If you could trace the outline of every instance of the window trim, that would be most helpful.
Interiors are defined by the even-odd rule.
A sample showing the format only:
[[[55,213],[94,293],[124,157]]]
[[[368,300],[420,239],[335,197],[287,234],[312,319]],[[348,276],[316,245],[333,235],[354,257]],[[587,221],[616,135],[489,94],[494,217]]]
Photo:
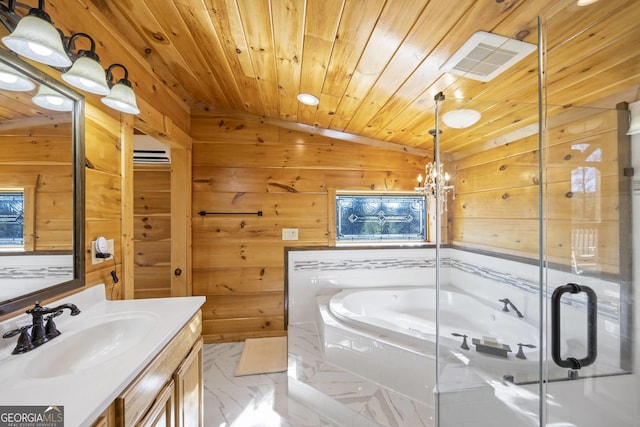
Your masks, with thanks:
[[[328,188],[327,193],[329,199],[327,205],[328,234],[329,246],[333,247],[350,246],[396,246],[400,244],[404,246],[421,246],[429,242],[429,205],[427,200],[425,215],[426,236],[426,240],[401,240],[377,241],[373,240],[363,241],[337,241],[336,195],[375,196],[375,195],[402,196],[416,196],[420,194],[409,191],[360,191],[338,190],[334,188]]]
[[[3,176],[0,178],[5,185],[0,190],[6,192],[19,192],[23,193],[23,213],[24,217],[23,228],[23,244],[22,249],[26,252],[33,252],[35,249],[35,203],[36,188],[39,174],[28,174],[21,176]],[[16,247],[10,249],[15,250],[20,248]]]

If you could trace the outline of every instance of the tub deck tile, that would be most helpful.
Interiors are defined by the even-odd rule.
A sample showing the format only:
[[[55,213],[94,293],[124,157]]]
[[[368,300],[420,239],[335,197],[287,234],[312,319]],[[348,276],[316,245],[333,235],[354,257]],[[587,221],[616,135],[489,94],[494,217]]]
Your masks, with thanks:
[[[264,374],[235,377],[234,372],[242,350],[243,343],[208,344],[204,346],[203,368],[204,384],[204,425],[211,426],[235,425],[269,427],[433,427],[433,422],[428,415],[432,412],[425,405],[354,374],[345,371],[324,361],[315,324],[289,327],[289,368],[287,373]]]
[[[353,421],[346,420],[345,425],[358,425],[358,419],[369,420],[371,426],[376,425],[387,427],[431,427],[435,425],[432,415],[433,411],[426,404],[415,400],[373,382],[365,378],[343,370],[331,364],[324,362],[319,337],[314,323],[306,323],[298,325],[290,325],[288,330],[289,342],[289,376],[304,383],[316,391],[356,413]],[[345,413],[335,415],[344,418]]]

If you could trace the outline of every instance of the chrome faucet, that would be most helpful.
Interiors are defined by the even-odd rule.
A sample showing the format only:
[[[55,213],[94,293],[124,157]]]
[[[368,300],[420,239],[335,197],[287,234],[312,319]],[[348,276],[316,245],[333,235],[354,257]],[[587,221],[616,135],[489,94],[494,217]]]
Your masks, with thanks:
[[[518,317],[522,318],[524,317],[520,311],[517,308],[508,298],[503,298],[505,299],[499,299],[499,302],[505,303],[503,308],[502,311],[507,312],[509,312],[509,307],[510,307],[515,311],[518,316]]]
[[[43,307],[37,301],[34,307],[25,312],[32,315],[32,324],[27,326],[23,326],[3,334],[3,338],[8,338],[20,334],[17,345],[11,354],[19,354],[27,352],[45,343],[61,334],[54,323],[53,318],[62,314],[64,309],[68,309],[73,317],[81,312],[75,304],[63,304],[53,308]],[[45,326],[44,319],[47,314],[47,321]]]

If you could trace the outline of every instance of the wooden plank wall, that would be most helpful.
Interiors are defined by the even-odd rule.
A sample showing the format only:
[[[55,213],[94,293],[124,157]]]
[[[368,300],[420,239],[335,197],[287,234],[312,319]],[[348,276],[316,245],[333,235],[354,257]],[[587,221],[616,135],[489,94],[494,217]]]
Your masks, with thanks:
[[[171,288],[171,171],[168,165],[150,166],[146,165],[134,165],[134,294],[134,298],[144,298],[171,297]]]
[[[329,189],[352,190],[408,191],[414,188],[417,174],[424,171],[424,161],[422,157],[280,128],[260,122],[226,118],[200,112],[192,114],[193,162],[192,194],[193,262],[193,294],[208,297],[203,309],[203,336],[207,342],[238,341],[248,338],[284,335],[284,246],[329,246],[328,197]],[[299,240],[282,242],[281,228],[299,228]],[[256,212],[261,210],[264,215],[217,215],[199,216],[198,211],[221,212]]]
[[[87,101],[85,120],[85,155],[86,159],[85,178],[85,244],[86,286],[104,283],[107,289],[106,296],[110,299],[120,299],[123,281],[114,284],[110,272],[115,269],[118,276],[121,277],[122,257],[121,245],[122,241],[121,209],[122,197],[121,172],[121,123],[119,117],[114,117],[112,113],[103,111],[102,107]],[[93,265],[91,261],[91,242],[100,236],[114,240],[114,258],[98,264]]]
[[[72,248],[73,209],[72,200],[72,136],[70,123],[58,123],[53,125],[5,130],[0,138],[0,145],[4,148],[0,167],[0,174],[9,177],[30,176],[34,177],[35,192],[34,251],[62,251],[68,253]]]
[[[592,112],[554,127],[549,132],[549,151],[544,153],[548,163],[545,207],[548,215],[548,245],[550,261],[568,265],[572,264],[572,245],[577,245],[574,252],[583,253],[588,240],[594,237],[596,258],[589,261],[584,257],[585,268],[612,273],[619,272],[619,228],[617,111]],[[452,244],[538,259],[539,254],[538,135],[532,135],[509,144],[459,160],[456,164],[455,190],[456,198],[450,202],[450,222],[452,229]],[[596,167],[595,192],[582,191],[578,178],[581,168]]]
[[[190,117],[190,110],[185,101],[173,93],[169,83],[159,78],[145,60],[146,52],[134,48],[130,41],[113,29],[108,8],[89,7],[80,0],[72,0],[63,2],[47,3],[47,11],[58,28],[66,34],[83,32],[89,34],[96,40],[102,64],[122,63],[127,69],[129,78],[132,82],[141,112],[137,117],[116,112],[103,105],[98,96],[86,94],[85,141],[87,163],[86,176],[86,211],[85,234],[86,287],[101,283],[107,284],[107,298],[132,298],[134,273],[133,231],[133,158],[132,153],[133,127],[144,129],[145,133],[182,144],[188,148]],[[92,240],[101,235],[115,240],[115,267],[120,281],[114,288],[110,273],[114,268],[113,261],[92,265],[90,257],[90,245]],[[47,67],[42,67],[46,73],[60,81],[60,73]]]

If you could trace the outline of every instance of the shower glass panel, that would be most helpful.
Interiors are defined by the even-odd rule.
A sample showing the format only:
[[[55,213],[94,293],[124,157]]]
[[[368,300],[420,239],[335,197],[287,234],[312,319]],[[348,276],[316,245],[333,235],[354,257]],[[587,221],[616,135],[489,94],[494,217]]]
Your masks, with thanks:
[[[519,94],[521,101],[518,105],[499,99],[465,100],[479,110],[497,107],[528,115],[532,123],[510,136],[511,140],[504,144],[482,152],[471,153],[447,168],[455,171],[454,190],[447,202],[448,210],[442,210],[443,235],[438,280],[437,380],[436,389],[437,427],[479,426],[539,426],[543,411],[541,396],[542,373],[541,346],[542,338],[540,244],[540,183],[537,84],[535,75],[521,75],[517,78],[534,79],[527,85],[534,88],[533,92]],[[443,110],[455,110],[465,101],[450,98],[444,102]],[[534,53],[528,60],[535,70],[537,60]],[[448,133],[446,128],[440,136],[445,147]],[[477,126],[486,126],[488,130],[494,124],[478,122]]]
[[[580,7],[575,0],[562,0],[539,17],[539,54],[524,59],[519,72],[511,70],[502,77],[511,89],[508,100],[489,90],[472,99],[448,98],[443,105],[444,112],[460,108],[488,109],[500,107],[509,112],[503,126],[511,131],[499,134],[498,124],[478,122],[489,135],[500,135],[484,145],[490,149],[444,154],[455,159],[447,168],[455,170],[453,195],[449,195],[448,209],[441,213],[442,234],[437,291],[436,425],[587,427],[637,426],[640,386],[636,373],[638,362],[638,310],[635,303],[633,245],[640,242],[640,226],[633,227],[633,204],[640,204],[640,179],[633,177],[633,168],[640,171],[640,149],[633,150],[632,137],[625,135],[630,124],[627,103],[637,101],[640,93],[640,49],[640,8],[631,0],[598,1]],[[538,90],[523,91],[528,79],[539,80]],[[567,69],[579,69],[579,78],[566,79]],[[448,130],[445,126],[441,145],[446,153]],[[610,29],[622,27],[629,29],[617,36]]]
[[[633,326],[634,310],[632,176],[632,137],[625,135],[630,123],[627,103],[637,100],[640,79],[637,72],[640,10],[632,1],[602,1],[584,6],[577,5],[575,0],[563,0],[541,18],[542,49],[544,53],[543,116],[543,234],[545,333],[546,363],[544,367],[546,402],[545,425],[580,426],[636,426],[638,418],[638,386],[633,357],[637,354],[636,333]],[[582,70],[580,81],[565,81],[565,70],[577,67]],[[609,29],[626,25],[629,29],[616,39]]]

